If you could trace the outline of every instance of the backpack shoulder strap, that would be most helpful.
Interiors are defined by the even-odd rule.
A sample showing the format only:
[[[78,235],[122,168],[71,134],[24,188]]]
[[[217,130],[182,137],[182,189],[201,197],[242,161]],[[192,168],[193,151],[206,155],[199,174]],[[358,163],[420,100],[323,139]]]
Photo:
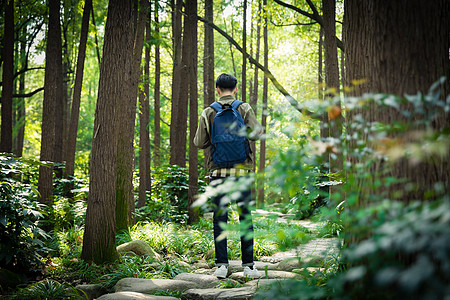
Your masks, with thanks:
[[[214,102],[209,106],[218,112],[222,110],[223,108],[221,104],[217,102]]]
[[[244,102],[239,100],[234,100],[231,105],[233,109],[234,109],[238,110],[236,109]]]

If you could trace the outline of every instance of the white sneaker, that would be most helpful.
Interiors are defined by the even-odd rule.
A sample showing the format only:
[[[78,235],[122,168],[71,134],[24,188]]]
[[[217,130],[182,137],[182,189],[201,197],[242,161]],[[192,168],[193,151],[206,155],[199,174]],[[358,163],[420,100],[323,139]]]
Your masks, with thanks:
[[[247,266],[245,267],[244,268],[244,277],[251,278],[257,278],[261,277],[260,273],[259,272],[254,265],[252,270]]]
[[[215,276],[222,279],[227,277],[228,271],[228,267],[224,265],[223,265],[219,267],[215,270],[214,275]]]

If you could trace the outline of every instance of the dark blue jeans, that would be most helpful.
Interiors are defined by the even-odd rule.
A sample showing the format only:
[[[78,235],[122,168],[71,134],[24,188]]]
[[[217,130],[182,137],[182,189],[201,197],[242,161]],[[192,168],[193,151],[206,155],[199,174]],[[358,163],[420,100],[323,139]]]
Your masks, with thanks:
[[[240,223],[240,227],[242,260],[242,266],[253,266],[253,246],[254,242],[253,235],[253,227],[251,213],[249,207],[251,200],[251,186],[250,186],[243,191],[242,192],[236,202],[238,209]],[[227,241],[226,237],[218,237],[222,234],[223,230],[222,226],[226,224],[228,220],[228,209],[229,205],[228,201],[222,201],[227,194],[223,193],[212,198],[212,202],[214,209],[213,224],[215,251],[215,264],[218,266],[224,265],[228,266]],[[215,181],[223,181],[225,178],[217,177],[211,177],[211,185],[219,184]],[[228,177],[227,180],[237,180],[235,177]]]

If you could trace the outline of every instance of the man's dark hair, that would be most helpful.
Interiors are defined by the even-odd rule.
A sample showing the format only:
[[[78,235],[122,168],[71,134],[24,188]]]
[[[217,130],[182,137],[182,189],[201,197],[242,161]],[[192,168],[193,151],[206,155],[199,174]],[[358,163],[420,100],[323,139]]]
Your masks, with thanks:
[[[220,88],[222,90],[228,90],[232,91],[234,90],[236,86],[238,81],[236,77],[230,74],[223,73],[217,78],[216,83],[216,88]]]

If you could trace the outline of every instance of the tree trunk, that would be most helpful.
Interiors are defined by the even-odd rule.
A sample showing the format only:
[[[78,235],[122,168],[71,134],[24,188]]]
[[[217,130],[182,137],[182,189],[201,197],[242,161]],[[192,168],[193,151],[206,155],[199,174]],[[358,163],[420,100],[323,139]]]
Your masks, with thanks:
[[[325,73],[326,87],[334,91],[325,96],[332,98],[335,96],[339,96],[340,91],[339,74],[339,67],[337,51],[336,31],[335,20],[336,0],[322,0],[323,8],[323,26],[325,39],[324,43],[325,53]],[[330,137],[339,138],[342,132],[342,115],[335,118],[328,118],[329,125]],[[342,168],[342,160],[338,160],[337,162],[332,162],[330,159],[330,169],[333,171],[337,171]],[[340,110],[341,109],[340,100],[333,104]]]
[[[115,231],[116,225],[116,190],[117,168],[117,148],[116,119],[117,115],[114,111],[125,109],[120,106],[120,100],[126,97],[126,82],[132,80],[128,71],[132,63],[129,55],[132,48],[132,13],[131,2],[127,0],[111,1],[109,5],[105,31],[103,55],[100,73],[97,106],[95,116],[91,158],[90,181],[86,220],[81,259],[88,261],[92,261],[98,264],[115,261],[119,257],[116,248]]]
[[[174,55],[173,68],[172,91],[171,119],[170,134],[170,164],[173,165],[185,166],[185,155],[186,139],[183,140],[180,135],[182,135],[180,125],[181,120],[179,120],[180,110],[184,110],[184,120],[186,120],[187,100],[185,100],[186,109],[182,106],[185,104],[179,102],[180,98],[181,85],[186,83],[181,74],[182,70],[182,32],[182,0],[176,0],[176,4],[173,13],[173,47]],[[183,91],[187,91],[186,86]]]
[[[205,24],[204,27],[204,58],[203,65],[204,69],[203,76],[204,100],[204,108],[208,107],[211,104],[215,101],[215,88],[214,65],[214,33],[213,28]],[[205,19],[213,22],[213,0],[205,0]],[[204,150],[205,167],[209,157],[210,153],[210,147]]]
[[[247,19],[247,0],[243,0],[243,49],[242,56],[243,54],[242,72],[241,93],[241,101],[246,102],[247,97],[246,92],[247,94],[247,87],[246,89],[247,84],[246,80],[247,64],[247,31],[246,27]]]
[[[25,100],[22,96],[16,99],[16,117],[14,123],[14,127],[17,131],[17,135],[14,139],[13,146],[13,151],[14,155],[18,157],[22,157],[23,153],[23,148],[25,128],[26,117],[25,104]],[[20,65],[22,69],[26,69],[28,64],[28,58],[26,54],[26,41],[20,40],[20,48],[19,55]],[[19,94],[25,94],[25,73],[21,73],[19,76]],[[27,26],[24,26],[23,31],[23,35],[25,36],[27,32]]]
[[[214,102],[215,98],[215,88],[214,65],[214,35],[213,28],[205,24],[204,29],[204,72],[203,76],[204,90],[204,108],[208,107],[208,106]],[[213,0],[205,0],[205,19],[213,22]]]
[[[255,60],[259,62],[260,48],[260,30],[261,26],[260,25],[262,11],[261,4],[261,0],[258,0],[258,12],[257,14],[258,16],[256,20],[257,24],[256,31],[256,39]],[[253,97],[250,101],[250,105],[251,105],[255,113],[255,115],[257,115],[257,111],[258,89],[259,82],[258,78],[259,68],[255,66],[254,81],[253,87],[254,91],[253,92]]]
[[[257,110],[259,79],[259,69],[255,64],[254,80],[252,97],[250,99],[250,104],[254,111],[257,116]],[[255,60],[259,62],[260,50],[260,36],[261,26],[260,26],[262,10],[261,4],[261,0],[258,0],[258,10],[257,14],[258,16],[256,20],[257,24],[256,31],[256,39]],[[256,153],[256,141],[250,141],[250,146],[253,153]],[[254,171],[256,171],[256,154],[255,159],[253,167]],[[255,191],[252,193],[256,195]]]
[[[67,151],[68,132],[70,124],[70,118],[71,114],[70,110],[72,94],[72,90],[71,61],[71,45],[69,45],[72,40],[68,35],[68,31],[74,19],[73,9],[70,8],[67,2],[63,2],[62,34],[63,39],[62,42],[62,67],[63,81],[62,96],[59,102],[56,121],[55,137],[55,159],[57,162],[61,162],[65,159],[65,155]],[[59,178],[62,178],[65,174],[64,170],[61,167],[56,169],[55,175]]]
[[[198,215],[196,210],[192,206],[192,205],[196,199],[198,191],[198,151],[193,142],[194,137],[197,130],[198,114],[198,98],[197,75],[198,54],[197,39],[197,0],[186,0],[186,21],[187,19],[185,30],[185,43],[188,41],[190,51],[188,58],[188,66],[189,74],[187,81],[189,84],[189,129],[190,133],[189,144],[189,177],[188,200],[188,224],[195,224],[198,220]]]
[[[150,115],[149,108],[149,79],[150,46],[145,46],[145,53],[144,76],[144,90],[140,89],[139,95],[141,107],[139,111],[140,123],[139,156],[139,176],[140,180],[139,185],[139,191],[138,208],[146,206],[146,192],[151,190],[151,177],[150,164],[151,160],[150,153],[150,136],[149,127],[150,123],[149,116]],[[147,18],[146,27],[146,38],[149,42],[151,38],[151,14],[149,13]]]
[[[318,89],[318,97],[319,101],[323,101],[323,28],[321,25],[320,30],[319,36],[318,53],[318,84],[319,82]],[[322,124],[321,127],[321,137],[325,137],[325,132],[323,135],[322,132]]]
[[[325,97],[332,99],[340,94],[339,71],[339,66],[337,52],[337,45],[335,19],[336,0],[322,0],[323,12],[323,31],[325,39],[324,41],[325,57],[325,79],[326,87],[330,92]],[[339,138],[342,133],[342,123],[343,119],[342,114],[334,115],[328,114],[323,117],[327,122],[327,134],[333,138]],[[326,161],[328,161],[327,172],[337,172],[343,169],[343,159],[341,154],[334,155],[327,153]],[[341,107],[340,100],[334,100],[332,111],[341,111]]]
[[[65,171],[65,177],[68,178],[74,175],[74,168],[76,148],[76,143],[78,127],[81,96],[83,77],[85,59],[88,33],[89,29],[89,18],[92,8],[92,0],[86,0],[82,19],[80,41],[78,51],[76,75],[75,80],[72,104],[70,122],[69,126],[65,157],[66,164]]]
[[[265,165],[266,147],[265,138],[263,138],[260,143],[260,152],[259,171],[261,175],[258,185],[257,207],[263,207],[264,203],[264,177]],[[265,74],[263,85],[263,95],[262,116],[262,120],[261,124],[263,128],[263,134],[267,133],[266,132],[267,107],[268,85],[268,78]],[[267,25],[268,19],[266,14],[264,18],[263,36],[264,44],[264,68],[268,70],[268,34]],[[267,0],[263,0],[263,5],[265,8],[267,4]]]
[[[435,1],[414,0],[410,1],[405,0],[385,2],[373,0],[367,1],[347,0],[345,4],[344,31],[346,75],[346,82],[363,78],[365,82],[355,87],[350,95],[359,96],[366,92],[392,93],[401,96],[407,94],[426,93],[432,83],[442,75],[450,76],[448,53],[450,42],[449,27],[450,11],[449,2],[445,0]],[[407,202],[417,199],[424,199],[424,192],[432,188],[435,183],[440,182],[444,183],[444,190],[448,190],[450,179],[448,156],[433,162],[414,165],[405,160],[396,163],[391,172],[385,175],[400,178],[407,178],[416,188],[403,194],[400,199]],[[351,111],[347,117],[351,120],[356,115],[361,113],[368,122],[377,121],[390,124],[397,121],[412,122],[401,117],[397,111],[384,109],[371,105],[368,109]],[[448,113],[433,123],[434,129],[441,129],[449,126]],[[444,96],[448,91],[449,84],[447,80]],[[412,108],[404,107],[405,111]]]
[[[171,135],[173,133],[174,142],[172,147],[173,151],[171,158],[171,164],[186,167],[186,148],[187,128],[188,106],[189,81],[184,79],[189,77],[189,63],[192,47],[189,43],[192,41],[189,38],[185,39],[190,33],[186,26],[188,26],[189,21],[185,15],[184,19],[183,32],[182,53],[181,62],[179,66],[179,75],[178,85],[176,87],[178,99],[175,100],[177,104],[175,108],[175,119],[171,121]]]
[[[144,40],[145,27],[147,16],[148,0],[140,0],[139,4],[138,19],[134,31],[128,32],[132,37],[132,45],[128,50],[129,63],[125,65],[126,71],[129,76],[123,84],[125,96],[119,99],[119,107],[116,111],[117,133],[118,137],[117,142],[117,161],[116,206],[116,223],[117,231],[127,230],[129,225],[134,223],[134,210],[135,206],[134,201],[133,180],[134,160],[134,149],[133,145],[135,128],[136,108],[140,70],[140,65],[142,58],[142,51]]]
[[[161,162],[160,147],[161,149],[161,131],[160,124],[161,120],[160,107],[160,75],[161,71],[160,58],[160,45],[159,40],[155,45],[155,75],[154,98],[154,149],[153,154],[155,167],[159,167]],[[159,1],[155,0],[155,11],[154,15],[155,25],[155,35],[158,39],[160,34],[159,21]]]
[[[41,150],[40,161],[55,162],[55,154],[56,126],[60,125],[56,120],[57,107],[60,105],[63,91],[62,66],[62,51],[61,38],[60,15],[60,0],[49,0],[49,19],[47,40],[46,53],[46,60],[42,122]],[[53,192],[53,166],[40,166],[39,171],[39,176],[38,189],[40,194],[39,201],[42,203],[51,204],[53,200],[52,198]]]
[[[0,148],[0,152],[12,153],[13,135],[12,136],[13,126],[13,108],[12,101],[13,95],[14,49],[14,1],[7,1],[5,9],[5,18],[3,44],[3,55],[4,59],[3,63],[2,86],[1,109],[1,125]]]

